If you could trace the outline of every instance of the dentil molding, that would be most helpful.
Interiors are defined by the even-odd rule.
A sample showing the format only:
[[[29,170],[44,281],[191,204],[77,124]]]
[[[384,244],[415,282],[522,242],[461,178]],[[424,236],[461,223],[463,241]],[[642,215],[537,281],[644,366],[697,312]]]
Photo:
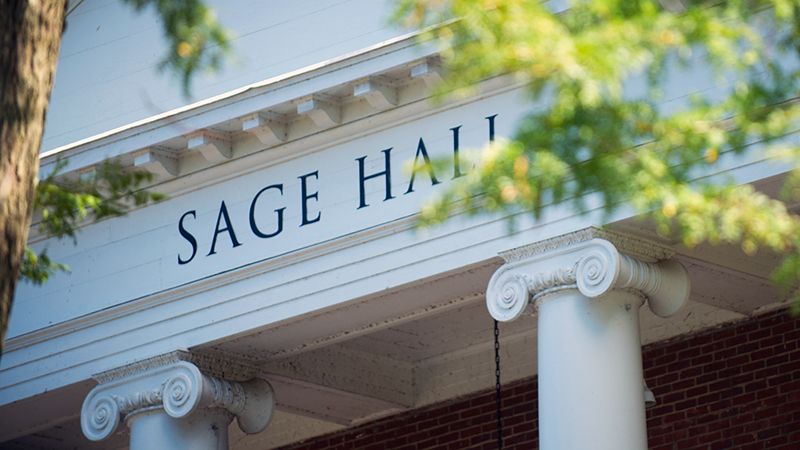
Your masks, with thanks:
[[[162,408],[166,414],[174,418],[183,418],[202,408],[221,408],[236,416],[240,428],[247,434],[254,434],[264,430],[272,419],[275,407],[275,396],[272,388],[267,381],[257,378],[245,382],[229,381],[202,373],[198,366],[183,360],[172,361],[175,356],[175,352],[152,359],[134,365],[129,365],[116,371],[113,380],[95,387],[86,397],[81,412],[81,427],[88,439],[95,441],[105,439],[116,431],[125,418],[137,413]],[[124,371],[128,376],[120,376]]]
[[[649,306],[655,314],[665,317],[675,314],[688,300],[690,286],[687,271],[679,262],[667,259],[674,253],[669,249],[652,242],[593,227],[500,253],[507,262],[497,270],[490,280],[486,295],[487,307],[491,315],[498,321],[511,321],[525,313],[534,314],[536,301],[548,293],[572,288],[589,298],[601,297],[616,289],[634,290],[647,297]]]

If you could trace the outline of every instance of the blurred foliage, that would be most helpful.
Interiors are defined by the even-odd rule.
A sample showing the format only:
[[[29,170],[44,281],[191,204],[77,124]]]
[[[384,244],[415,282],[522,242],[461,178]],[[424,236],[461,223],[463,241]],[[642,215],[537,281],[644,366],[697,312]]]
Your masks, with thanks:
[[[112,161],[108,161],[80,177],[60,176],[67,163],[59,159],[50,175],[38,183],[34,204],[34,213],[39,219],[38,227],[39,231],[57,239],[70,238],[76,243],[76,234],[82,223],[88,219],[99,220],[104,218],[124,215],[131,207],[140,206],[152,201],[158,201],[164,198],[163,194],[140,189],[140,185],[152,180],[152,173],[136,171],[125,171],[121,165]],[[26,246],[21,274],[21,278],[38,285],[43,283],[57,270],[68,271],[68,266],[51,260],[48,256],[46,249],[38,254]]]
[[[446,187],[422,208],[421,226],[433,225],[456,213],[510,215],[530,211],[538,219],[547,204],[569,203],[582,213],[590,207],[584,202],[599,200],[606,215],[628,204],[654,221],[661,236],[678,234],[688,248],[704,242],[738,244],[749,256],[762,249],[784,255],[773,280],[800,299],[796,289],[800,274],[800,219],[786,210],[785,203],[724,178],[725,162],[744,152],[757,160],[772,159],[789,171],[782,201],[800,201],[800,149],[793,133],[798,127],[800,84],[800,0],[749,1],[613,0],[576,1],[567,3],[514,0],[398,0],[393,19],[395,23],[427,30],[422,37],[440,42],[447,75],[435,96],[460,97],[476,93],[483,80],[500,75],[513,76],[525,89],[536,108],[527,115],[512,140],[494,143],[475,159],[476,169]],[[688,86],[673,86],[678,76],[691,80]]]
[[[35,217],[40,216],[39,231],[57,239],[70,238],[76,243],[76,234],[82,223],[88,219],[99,220],[107,217],[124,215],[130,208],[163,199],[162,194],[139,189],[140,184],[151,181],[151,173],[125,171],[119,163],[106,162],[94,171],[79,178],[62,175],[66,162],[58,161],[52,173],[38,183],[34,207]],[[198,70],[217,70],[231,53],[230,32],[219,23],[213,10],[201,0],[124,0],[138,12],[152,6],[162,24],[164,35],[168,43],[166,55],[158,68],[173,73],[180,78],[184,95],[188,96],[190,92],[190,82]],[[38,285],[43,283],[56,271],[69,271],[68,265],[50,260],[46,250],[38,254],[26,246],[21,274],[21,278]]]
[[[219,23],[213,10],[201,0],[124,0],[137,11],[141,11],[151,5],[162,22],[164,35],[168,43],[166,55],[158,68],[177,74],[181,79],[184,95],[189,96],[191,77],[199,70],[215,71],[219,69],[224,59],[231,54],[231,33]]]

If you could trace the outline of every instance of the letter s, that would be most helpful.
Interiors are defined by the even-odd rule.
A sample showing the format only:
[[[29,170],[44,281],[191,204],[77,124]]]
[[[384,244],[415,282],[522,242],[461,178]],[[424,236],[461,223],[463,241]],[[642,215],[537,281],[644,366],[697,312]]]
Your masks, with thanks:
[[[182,236],[192,245],[192,253],[190,257],[186,260],[182,260],[180,254],[178,254],[178,264],[181,265],[189,263],[195,256],[197,251],[197,242],[194,236],[190,233],[184,228],[183,223],[184,219],[189,215],[196,219],[196,210],[191,211],[187,212],[180,218],[178,225],[179,231]]]

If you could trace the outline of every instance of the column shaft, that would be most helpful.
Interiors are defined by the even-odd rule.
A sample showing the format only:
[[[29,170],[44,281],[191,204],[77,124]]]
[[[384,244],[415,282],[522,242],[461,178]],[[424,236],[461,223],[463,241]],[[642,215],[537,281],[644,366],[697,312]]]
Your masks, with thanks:
[[[163,408],[155,408],[150,410],[136,413],[129,417],[128,422],[130,429],[130,450],[181,450],[185,449],[200,450],[228,450],[228,426],[232,419],[231,413],[218,408],[209,408],[198,411],[186,418],[175,418],[168,415]]]
[[[539,423],[540,449],[545,450],[569,449],[574,450],[643,450],[647,448],[647,440],[642,382],[642,365],[638,313],[642,300],[640,296],[626,291],[611,291],[599,298],[588,298],[574,288],[548,294],[539,301],[538,311]]]

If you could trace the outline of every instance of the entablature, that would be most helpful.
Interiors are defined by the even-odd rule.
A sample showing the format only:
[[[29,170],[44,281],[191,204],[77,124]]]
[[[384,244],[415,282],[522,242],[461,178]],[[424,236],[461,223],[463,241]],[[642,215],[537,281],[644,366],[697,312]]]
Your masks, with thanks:
[[[296,154],[300,148],[316,147],[318,143],[305,141],[301,147],[291,145],[330,129],[350,125],[391,109],[404,110],[407,116],[417,111],[408,107],[429,97],[428,87],[442,81],[440,57],[427,46],[418,42],[415,35],[407,35],[331,61],[327,61],[156,116],[40,154],[40,178],[48,177],[60,159],[69,162],[61,176],[78,176],[111,159],[127,170],[144,170],[156,175],[151,187],[167,193],[186,190],[187,183],[176,184],[169,181],[194,175],[254,154],[261,163]],[[193,176],[192,181],[204,180],[203,176]],[[276,151],[286,145],[285,151]]]

